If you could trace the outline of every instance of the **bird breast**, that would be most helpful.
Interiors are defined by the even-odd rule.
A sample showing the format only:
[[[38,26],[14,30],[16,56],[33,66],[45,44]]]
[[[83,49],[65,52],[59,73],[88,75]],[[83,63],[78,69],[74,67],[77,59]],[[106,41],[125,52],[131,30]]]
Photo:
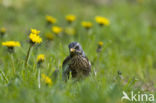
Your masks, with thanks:
[[[75,77],[80,78],[86,76],[88,76],[90,72],[90,66],[88,61],[85,57],[81,56],[79,56],[75,55],[77,56],[72,57],[69,67],[72,74],[72,77],[75,78]]]
[[[86,60],[87,59],[81,56],[76,56],[78,55],[74,56],[71,60],[71,64],[70,65],[71,69],[78,69],[76,70],[86,68],[88,67],[88,61]]]

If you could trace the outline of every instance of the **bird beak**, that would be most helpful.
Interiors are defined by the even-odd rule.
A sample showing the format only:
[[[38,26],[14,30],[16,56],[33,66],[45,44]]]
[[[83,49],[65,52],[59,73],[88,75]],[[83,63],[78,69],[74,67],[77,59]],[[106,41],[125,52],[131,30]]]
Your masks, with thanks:
[[[70,52],[75,52],[76,51],[73,47],[72,49],[71,47]]]

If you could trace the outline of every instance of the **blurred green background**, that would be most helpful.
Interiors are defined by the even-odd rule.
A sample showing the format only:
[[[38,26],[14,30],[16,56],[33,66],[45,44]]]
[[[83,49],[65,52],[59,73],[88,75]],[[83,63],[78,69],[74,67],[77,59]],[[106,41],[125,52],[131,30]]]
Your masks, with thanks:
[[[132,91],[136,92],[141,91],[144,93],[152,93],[156,95],[156,46],[155,48],[156,42],[156,1],[154,0],[80,0],[0,0],[0,28],[5,27],[7,31],[4,38],[0,38],[0,42],[11,40],[20,41],[21,47],[17,48],[14,57],[16,73],[17,74],[13,75],[10,55],[7,53],[7,49],[1,45],[0,46],[0,103],[74,103],[121,103],[122,91],[125,91],[129,93]],[[73,41],[78,41],[82,46],[87,56],[92,63],[92,73],[90,77],[78,82],[74,82],[70,79],[68,83],[61,82],[61,73],[58,79],[53,78],[53,71],[57,69],[61,70],[61,66],[64,59],[68,54],[68,44]],[[52,42],[47,42],[45,35],[47,32],[51,32],[51,27],[47,27],[45,17],[47,14],[57,18],[58,23],[54,24],[63,28],[68,27],[65,16],[69,14],[74,14],[77,18],[72,27],[76,30],[76,35],[72,36],[63,34],[60,36],[56,36]],[[31,27],[41,31],[40,35],[43,39],[43,43],[34,47],[29,62],[29,67],[25,69],[24,63],[29,45],[28,40],[28,34]],[[41,88],[38,90],[37,75],[36,56],[41,53],[45,54],[46,59],[41,70],[41,72],[51,77],[53,81],[53,85],[49,87],[42,83]],[[106,27],[100,27],[95,21],[95,16],[102,16],[107,17],[110,21],[110,26]],[[90,21],[94,24],[91,30],[91,36],[81,25],[82,20]],[[101,52],[97,54],[96,49],[99,41],[103,41],[104,44]],[[97,76],[94,75],[93,71],[97,71]],[[8,84],[6,81],[4,77],[8,78]],[[120,71],[122,75],[117,74]],[[125,100],[124,102],[128,103],[130,102]]]

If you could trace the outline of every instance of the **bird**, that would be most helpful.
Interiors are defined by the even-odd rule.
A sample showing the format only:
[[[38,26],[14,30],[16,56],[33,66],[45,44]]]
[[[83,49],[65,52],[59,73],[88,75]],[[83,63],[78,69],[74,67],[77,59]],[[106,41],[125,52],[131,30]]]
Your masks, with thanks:
[[[79,79],[89,76],[91,71],[91,64],[85,54],[81,46],[78,42],[72,42],[68,45],[69,51],[69,56],[66,57],[63,62],[62,69],[62,79],[65,81],[67,81],[69,78],[71,74],[71,78],[73,78],[77,80],[81,80]]]

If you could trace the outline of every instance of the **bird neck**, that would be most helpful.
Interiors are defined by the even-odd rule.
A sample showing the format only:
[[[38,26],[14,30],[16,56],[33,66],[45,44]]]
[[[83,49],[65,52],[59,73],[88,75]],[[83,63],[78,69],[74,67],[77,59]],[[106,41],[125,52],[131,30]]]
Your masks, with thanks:
[[[80,53],[82,54],[70,54],[70,56],[71,58],[77,56],[79,56],[86,57],[84,53]]]

